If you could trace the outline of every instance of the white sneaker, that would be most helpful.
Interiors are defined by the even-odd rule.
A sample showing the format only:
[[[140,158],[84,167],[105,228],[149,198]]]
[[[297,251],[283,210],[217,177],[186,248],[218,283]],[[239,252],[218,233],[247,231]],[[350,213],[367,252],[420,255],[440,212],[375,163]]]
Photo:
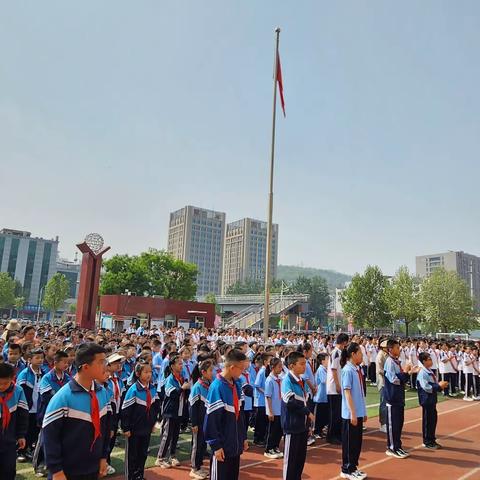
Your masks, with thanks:
[[[175,457],[171,457],[170,459],[170,463],[172,467],[175,467],[180,465],[180,461],[176,458]]]
[[[190,473],[189,474],[190,477],[197,480],[204,480],[207,478],[207,474],[201,470],[197,470],[191,469]]]
[[[340,475],[341,478],[349,480],[360,480],[364,477],[358,476],[357,472],[350,473],[345,473],[341,472]]]
[[[158,466],[162,468],[163,469],[167,469],[172,467],[172,464],[166,459],[161,459],[157,458],[155,462],[155,466]]]
[[[107,465],[107,469],[106,471],[107,475],[112,475],[116,473],[116,472],[115,468],[110,465]]]
[[[387,433],[387,429],[386,425],[381,425],[380,429],[378,430],[383,433]]]
[[[357,470],[355,473],[358,479],[363,480],[367,478],[368,477],[367,473],[364,472],[360,470]]]
[[[315,438],[313,436],[309,436],[311,437],[308,437],[307,442],[307,446],[310,446],[314,444],[315,442]]]
[[[276,452],[272,450],[271,450],[264,452],[264,456],[271,459],[275,459],[279,458]]]
[[[472,402],[473,400],[473,398],[471,397],[464,397],[463,400],[465,401]]]

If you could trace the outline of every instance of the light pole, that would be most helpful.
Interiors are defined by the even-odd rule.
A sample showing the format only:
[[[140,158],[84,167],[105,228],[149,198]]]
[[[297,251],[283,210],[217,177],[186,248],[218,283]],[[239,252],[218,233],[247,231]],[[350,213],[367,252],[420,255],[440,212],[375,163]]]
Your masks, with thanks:
[[[45,288],[45,284],[39,291],[39,295],[38,299],[36,323],[38,326],[39,321],[40,311],[41,302],[43,294]]]

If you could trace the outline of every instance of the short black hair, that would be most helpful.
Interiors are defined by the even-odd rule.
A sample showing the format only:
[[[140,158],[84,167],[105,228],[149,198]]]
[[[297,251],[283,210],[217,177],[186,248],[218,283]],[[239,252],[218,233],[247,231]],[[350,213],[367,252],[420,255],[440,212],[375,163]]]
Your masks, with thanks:
[[[14,368],[12,365],[5,363],[1,363],[0,366],[0,378],[3,379],[7,378],[9,379],[13,379],[14,375]]]
[[[301,358],[305,358],[304,354],[302,352],[296,351],[292,351],[294,352],[289,353],[286,358],[287,367],[289,368],[293,365],[297,363]]]
[[[345,343],[349,341],[349,335],[345,333],[339,333],[336,339],[336,345]]]
[[[421,352],[419,355],[419,360],[422,364],[426,361],[431,358],[430,354],[426,352]]]
[[[236,341],[234,344],[234,348],[236,349],[240,349],[246,345],[247,345],[247,342],[245,341]]]
[[[317,360],[320,362],[322,362],[327,358],[327,354],[325,353],[319,353],[317,356]]]
[[[399,342],[397,340],[393,339],[389,339],[387,342],[387,348],[388,350],[392,348],[396,345],[399,345]]]
[[[56,352],[54,358],[54,362],[58,362],[62,360],[62,359],[66,359],[68,358],[68,354],[64,351],[60,350]]]
[[[79,369],[86,364],[90,365],[95,359],[95,355],[100,354],[106,354],[105,349],[101,346],[97,344],[93,343],[86,343],[79,346],[76,352],[75,359],[75,363],[78,369]]]
[[[8,347],[9,350],[17,350],[21,352],[21,346],[19,344],[11,343],[13,344],[9,344]]]
[[[225,359],[225,365],[229,365],[229,364],[241,362],[245,361],[247,357],[246,356],[242,351],[234,349],[232,349],[226,354]]]
[[[30,356],[37,355],[45,355],[44,351],[41,347],[37,347],[30,350]]]

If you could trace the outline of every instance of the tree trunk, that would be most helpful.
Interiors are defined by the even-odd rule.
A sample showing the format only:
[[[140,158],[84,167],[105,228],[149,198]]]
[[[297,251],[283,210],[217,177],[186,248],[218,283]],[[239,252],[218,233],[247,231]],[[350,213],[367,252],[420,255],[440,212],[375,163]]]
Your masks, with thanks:
[[[409,322],[407,321],[405,321],[405,334],[407,338],[409,335]]]

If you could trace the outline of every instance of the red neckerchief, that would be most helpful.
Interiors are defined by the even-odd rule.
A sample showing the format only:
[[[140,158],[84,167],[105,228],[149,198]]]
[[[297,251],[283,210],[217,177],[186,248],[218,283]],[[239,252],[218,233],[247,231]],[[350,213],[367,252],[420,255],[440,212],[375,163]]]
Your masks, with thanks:
[[[114,374],[111,378],[114,386],[114,397],[117,402],[120,396],[120,390],[118,384],[118,379],[117,379]]]
[[[389,357],[399,366],[401,373],[403,373],[403,369],[401,365],[401,362],[390,354],[389,353]]]
[[[61,387],[63,387],[65,383],[66,378],[64,374],[62,378],[63,379],[59,379],[55,371],[53,371],[53,373],[54,381]]]
[[[145,388],[146,394],[146,409],[147,417],[151,408],[152,398],[150,390],[150,386],[149,384],[145,387],[139,382],[140,385],[144,388]]]
[[[14,391],[12,387],[12,391],[8,393],[4,396],[0,397],[0,401],[2,416],[2,428],[4,432],[7,430],[10,422],[11,416],[9,408],[7,404],[8,401],[12,398]]]
[[[357,365],[356,368],[359,380],[360,386],[363,395],[364,393],[365,395],[363,384],[363,375],[359,367]]]
[[[258,373],[260,369],[260,368],[255,366],[254,368],[256,373],[258,374]]]
[[[180,375],[178,375],[173,372],[172,373],[174,377],[177,381],[179,384],[181,388],[184,382],[184,380],[182,376]]]
[[[281,386],[282,380],[279,378],[272,375],[273,380],[274,379],[278,386],[278,390],[280,401],[282,397],[281,394]]]
[[[90,399],[90,406],[92,423],[94,431],[93,439],[90,450],[91,452],[93,449],[93,447],[97,438],[101,437],[100,418],[99,406],[98,399],[96,394],[95,387],[89,391]]]
[[[204,380],[200,379],[198,380],[201,385],[206,389],[208,390],[210,386],[210,383],[206,383],[202,381]]]
[[[189,379],[191,378],[191,374],[189,366],[187,362],[186,361],[185,366],[187,370]]]
[[[305,398],[306,394],[306,392],[304,386],[304,381],[301,379],[299,379],[297,383],[299,384],[302,390],[304,398]]]
[[[249,377],[249,373],[247,372],[243,372],[244,377],[245,376],[247,383],[248,385],[250,382]]]
[[[233,404],[235,412],[236,420],[238,420],[240,412],[238,394],[235,382],[233,380],[233,384],[232,384],[223,377],[226,383],[232,391],[233,400]]]

